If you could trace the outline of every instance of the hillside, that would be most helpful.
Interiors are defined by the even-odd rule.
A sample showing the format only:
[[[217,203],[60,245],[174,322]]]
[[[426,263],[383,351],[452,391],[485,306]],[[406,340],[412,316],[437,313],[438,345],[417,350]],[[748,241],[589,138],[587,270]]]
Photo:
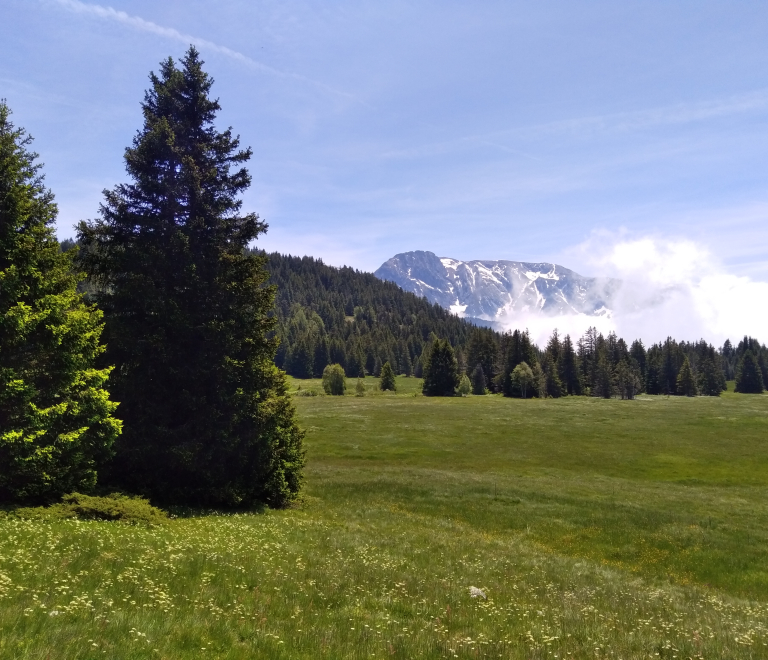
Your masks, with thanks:
[[[461,348],[466,346],[473,331],[487,336],[497,345],[500,336],[491,329],[478,328],[469,321],[461,319],[441,307],[402,289],[394,283],[382,281],[372,274],[358,271],[349,267],[337,268],[325,265],[321,260],[308,257],[292,257],[274,253],[267,255],[267,266],[271,276],[270,283],[277,285],[276,311],[280,344],[276,358],[276,364],[298,378],[321,374],[327,363],[340,363],[351,378],[364,372],[377,375],[383,363],[389,361],[399,374],[420,374],[420,357],[431,334],[448,339],[454,347]]]

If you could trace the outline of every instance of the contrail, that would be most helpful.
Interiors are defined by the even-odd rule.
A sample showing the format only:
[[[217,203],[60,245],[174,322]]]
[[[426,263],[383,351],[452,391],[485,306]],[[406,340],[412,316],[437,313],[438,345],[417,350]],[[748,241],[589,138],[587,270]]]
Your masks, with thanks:
[[[54,0],[61,6],[75,13],[92,15],[100,18],[118,22],[138,30],[150,33],[189,45],[194,44],[200,48],[219,53],[264,73],[284,78],[288,78],[317,87],[338,96],[360,103],[364,103],[351,94],[334,88],[296,73],[282,71],[264,64],[242,53],[202,38],[183,33],[175,29],[162,26],[137,16],[130,15],[123,11],[101,5],[84,3],[79,0]]]

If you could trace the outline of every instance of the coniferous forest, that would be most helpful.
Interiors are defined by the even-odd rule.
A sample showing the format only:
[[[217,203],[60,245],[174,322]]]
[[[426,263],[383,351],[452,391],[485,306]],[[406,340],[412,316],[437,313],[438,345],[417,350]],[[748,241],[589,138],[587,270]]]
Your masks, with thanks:
[[[646,347],[639,339],[630,343],[611,332],[605,337],[592,327],[581,337],[573,338],[553,333],[545,347],[535,346],[525,330],[502,333],[464,321],[444,309],[375,276],[348,268],[334,268],[314,258],[285,256],[275,253],[266,255],[271,283],[277,286],[276,306],[278,346],[275,363],[289,374],[299,378],[320,377],[327,364],[340,364],[351,379],[366,374],[379,376],[382,365],[387,362],[401,375],[421,377],[435,338],[447,339],[454,352],[459,374],[473,375],[479,366],[488,390],[515,397],[522,396],[521,386],[512,376],[516,367],[524,361],[534,374],[524,396],[558,397],[568,395],[631,398],[640,393],[671,395],[717,395],[725,389],[726,380],[736,380],[737,392],[762,392],[768,379],[768,348],[757,340],[746,336],[734,346],[729,340],[719,349],[703,340],[692,342],[669,339]]]

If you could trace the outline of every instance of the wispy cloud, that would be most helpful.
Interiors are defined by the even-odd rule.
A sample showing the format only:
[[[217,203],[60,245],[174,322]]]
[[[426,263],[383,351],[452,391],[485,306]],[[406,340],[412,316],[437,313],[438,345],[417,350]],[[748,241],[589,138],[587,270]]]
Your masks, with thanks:
[[[162,26],[137,16],[106,6],[81,2],[80,0],[54,0],[58,5],[70,11],[120,23],[134,29],[186,44],[193,44],[199,48],[226,56],[262,73],[288,79],[310,85],[327,92],[356,102],[361,103],[359,99],[353,95],[297,73],[282,71],[258,61],[240,52],[206,39],[183,33],[173,28]]]
[[[405,149],[388,151],[381,155],[385,158],[416,158],[436,156],[451,152],[490,146],[532,159],[539,160],[529,153],[499,143],[505,139],[525,142],[551,135],[569,133],[574,137],[585,138],[600,134],[611,134],[632,132],[660,127],[687,124],[753,112],[768,110],[768,88],[725,98],[665,106],[634,111],[579,117],[462,136]]]

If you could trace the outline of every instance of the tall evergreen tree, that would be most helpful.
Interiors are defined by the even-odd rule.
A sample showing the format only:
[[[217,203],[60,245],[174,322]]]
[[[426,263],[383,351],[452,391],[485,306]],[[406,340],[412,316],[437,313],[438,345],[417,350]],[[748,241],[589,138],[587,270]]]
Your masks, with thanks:
[[[395,375],[389,361],[388,361],[382,366],[379,386],[382,391],[396,391],[396,386]]]
[[[486,395],[486,380],[482,366],[479,362],[473,371],[471,380],[472,384],[472,395]]]
[[[696,382],[690,363],[689,358],[686,356],[683,360],[683,362],[678,374],[676,384],[676,390],[677,394],[687,396],[696,396],[697,392]]]
[[[582,394],[582,384],[579,370],[578,359],[571,340],[570,336],[566,335],[563,341],[559,360],[557,364],[559,376],[563,387],[564,393],[570,395],[578,395]]]
[[[435,339],[423,369],[424,377],[422,391],[426,396],[452,396],[460,382],[457,363],[453,349],[448,341]]]
[[[112,478],[122,486],[165,502],[249,506],[263,501],[276,507],[288,504],[299,492],[304,455],[302,439],[283,373],[273,365],[277,341],[266,338],[276,325],[270,315],[275,296],[275,288],[266,286],[265,258],[245,252],[248,244],[268,229],[256,214],[242,214],[239,196],[251,183],[244,163],[251,157],[251,149],[242,149],[230,129],[218,132],[213,124],[220,104],[209,96],[212,80],[204,71],[197,51],[191,46],[178,68],[171,58],[162,63],[159,75],[150,74],[151,85],[143,102],[144,125],[124,155],[131,182],[106,192],[100,220],[80,224],[79,233],[85,248],[83,263],[97,289],[97,300],[105,312],[108,361],[117,365],[111,381],[126,429],[119,443]]]
[[[758,363],[752,351],[747,349],[744,353],[737,367],[735,388],[737,392],[744,393],[762,393],[764,390],[764,384]]]
[[[117,406],[104,388],[110,369],[95,369],[96,358],[104,350],[100,342],[102,313],[86,304],[77,290],[78,277],[72,264],[75,251],[61,252],[53,230],[57,209],[52,193],[45,188],[40,164],[35,163],[37,155],[28,150],[32,138],[11,122],[9,106],[0,101],[0,502],[47,502],[74,490],[87,491],[93,488],[100,465],[110,457],[112,445],[121,425],[112,415]]]

